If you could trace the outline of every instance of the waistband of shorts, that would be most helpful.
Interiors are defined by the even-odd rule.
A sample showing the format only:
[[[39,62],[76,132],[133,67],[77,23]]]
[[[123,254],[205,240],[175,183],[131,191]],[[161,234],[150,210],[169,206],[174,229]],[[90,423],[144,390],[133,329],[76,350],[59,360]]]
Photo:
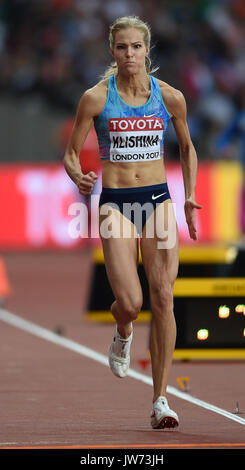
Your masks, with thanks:
[[[158,184],[143,186],[136,187],[122,188],[112,188],[102,187],[102,192],[105,194],[126,194],[135,193],[150,192],[160,190],[166,190],[168,187],[167,182],[166,182]]]

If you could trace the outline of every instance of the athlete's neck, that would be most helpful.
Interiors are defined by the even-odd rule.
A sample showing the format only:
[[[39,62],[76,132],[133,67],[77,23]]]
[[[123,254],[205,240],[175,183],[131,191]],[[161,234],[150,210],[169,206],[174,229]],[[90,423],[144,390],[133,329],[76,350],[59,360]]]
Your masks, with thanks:
[[[138,95],[138,93],[142,94],[142,92],[149,92],[150,88],[150,79],[146,72],[145,71],[141,74],[137,74],[128,75],[118,74],[116,77],[116,81],[118,90],[124,92],[125,94],[134,96],[134,97]]]

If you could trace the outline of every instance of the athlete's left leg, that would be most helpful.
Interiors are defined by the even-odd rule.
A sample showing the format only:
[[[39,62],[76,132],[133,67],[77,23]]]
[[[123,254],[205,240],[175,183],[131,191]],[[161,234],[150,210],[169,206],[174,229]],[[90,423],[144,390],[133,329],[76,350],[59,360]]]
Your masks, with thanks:
[[[153,393],[153,403],[161,396],[166,396],[166,390],[169,378],[176,338],[176,326],[173,308],[173,290],[178,271],[179,258],[178,247],[178,234],[174,211],[170,200],[165,200],[158,208],[148,221],[148,223],[153,222],[154,217],[158,217],[165,229],[168,237],[164,239],[158,237],[156,223],[154,223],[154,237],[147,236],[145,225],[141,241],[141,250],[142,260],[149,285],[150,296],[152,315],[152,320],[150,336],[150,349],[154,392]]]

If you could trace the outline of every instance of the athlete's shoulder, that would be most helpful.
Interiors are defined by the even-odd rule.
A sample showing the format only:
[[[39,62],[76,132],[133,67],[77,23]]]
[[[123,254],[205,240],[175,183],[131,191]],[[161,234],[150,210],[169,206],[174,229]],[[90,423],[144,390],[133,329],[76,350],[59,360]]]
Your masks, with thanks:
[[[95,116],[99,115],[103,108],[105,104],[107,96],[108,86],[108,79],[106,80],[102,80],[92,87],[86,90],[83,94],[80,100],[80,105],[83,109],[90,110],[91,114]]]
[[[185,112],[186,108],[186,103],[185,98],[182,92],[165,82],[161,80],[157,79],[159,85],[161,90],[163,99],[166,107],[170,113],[171,117],[178,115],[181,113]]]
[[[84,92],[84,96],[89,100],[93,100],[106,96],[108,88],[108,79],[107,79],[99,81],[96,85],[95,85]]]

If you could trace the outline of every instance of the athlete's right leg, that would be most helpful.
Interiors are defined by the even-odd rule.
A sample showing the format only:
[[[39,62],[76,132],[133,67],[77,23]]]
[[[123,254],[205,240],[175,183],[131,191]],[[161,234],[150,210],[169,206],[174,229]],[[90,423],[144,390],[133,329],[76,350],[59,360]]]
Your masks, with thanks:
[[[106,228],[107,221],[100,215],[100,234],[103,248],[105,265],[109,282],[115,297],[115,301],[111,304],[111,310],[116,322],[115,330],[113,340],[109,352],[109,364],[112,371],[117,377],[126,377],[130,364],[130,349],[133,336],[133,327],[132,323],[137,317],[142,305],[142,292],[137,270],[138,254],[138,240],[134,235],[135,228],[131,222],[121,214],[119,210],[110,208],[110,237]],[[124,229],[126,227],[129,237],[124,237],[120,225],[122,226],[122,221]]]
[[[117,324],[118,333],[124,338],[128,338],[132,331],[132,323],[137,317],[142,305],[142,291],[137,271],[138,257],[138,240],[135,236],[134,228],[133,224],[116,209],[107,206],[110,213],[109,237],[108,234],[105,215],[100,215],[100,233],[102,244],[106,270],[109,282],[116,300],[111,304],[111,310]],[[105,203],[102,207],[106,207]]]

